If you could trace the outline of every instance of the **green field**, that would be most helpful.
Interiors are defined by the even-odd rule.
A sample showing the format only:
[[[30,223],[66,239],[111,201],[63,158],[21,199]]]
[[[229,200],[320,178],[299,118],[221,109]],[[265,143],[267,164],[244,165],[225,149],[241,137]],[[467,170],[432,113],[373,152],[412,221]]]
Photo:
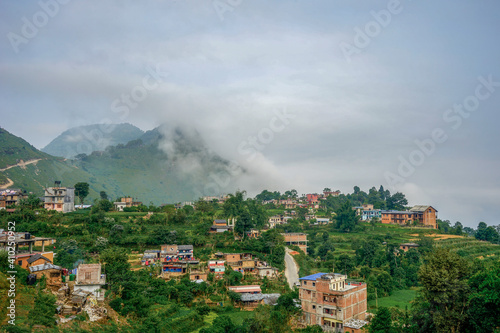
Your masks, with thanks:
[[[397,307],[403,309],[406,307],[410,308],[411,302],[416,296],[417,289],[406,289],[404,290],[398,290],[393,292],[391,296],[387,297],[378,298],[378,300],[372,300],[368,302],[368,309],[372,310],[376,309],[377,305],[380,307]]]

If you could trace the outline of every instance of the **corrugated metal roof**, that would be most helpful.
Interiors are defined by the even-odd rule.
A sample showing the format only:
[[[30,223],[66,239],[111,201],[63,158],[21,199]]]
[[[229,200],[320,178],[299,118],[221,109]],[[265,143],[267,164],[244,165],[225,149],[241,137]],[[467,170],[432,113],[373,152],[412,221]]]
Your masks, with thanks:
[[[427,210],[427,209],[431,207],[430,205],[416,205],[410,209],[410,211],[419,212],[423,212]]]
[[[29,267],[30,272],[43,271],[41,270],[55,269],[62,270],[62,268],[53,264],[49,263],[43,263],[45,264],[37,265]]]
[[[324,275],[328,273],[317,273],[315,274],[304,277],[298,279],[301,280],[305,280],[312,281],[316,281],[317,278],[319,278]]]

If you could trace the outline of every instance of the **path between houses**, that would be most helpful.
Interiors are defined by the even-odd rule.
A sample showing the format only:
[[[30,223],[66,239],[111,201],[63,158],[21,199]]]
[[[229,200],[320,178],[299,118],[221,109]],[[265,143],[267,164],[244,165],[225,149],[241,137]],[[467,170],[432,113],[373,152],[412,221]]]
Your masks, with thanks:
[[[298,266],[293,257],[289,252],[291,252],[290,248],[284,248],[286,249],[285,258],[285,276],[291,289],[295,286],[295,284],[299,282],[298,270]]]

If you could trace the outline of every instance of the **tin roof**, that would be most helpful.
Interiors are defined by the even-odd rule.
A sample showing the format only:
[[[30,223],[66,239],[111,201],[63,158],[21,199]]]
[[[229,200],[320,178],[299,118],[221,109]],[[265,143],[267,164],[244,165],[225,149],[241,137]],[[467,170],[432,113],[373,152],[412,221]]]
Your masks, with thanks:
[[[43,270],[54,269],[61,270],[63,269],[59,266],[49,263],[43,263],[45,264],[37,265],[29,267],[30,272],[43,271]]]
[[[315,274],[314,274],[300,278],[298,279],[300,280],[317,281],[315,280],[326,274],[328,273],[317,273]]]

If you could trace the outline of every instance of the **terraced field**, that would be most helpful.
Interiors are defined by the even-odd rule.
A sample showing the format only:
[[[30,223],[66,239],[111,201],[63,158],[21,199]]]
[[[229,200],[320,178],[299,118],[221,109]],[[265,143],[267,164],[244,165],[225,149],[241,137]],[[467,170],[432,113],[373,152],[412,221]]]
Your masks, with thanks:
[[[446,239],[438,241],[435,244],[436,247],[440,247],[447,248],[463,257],[467,257],[471,259],[475,259],[475,258],[487,260],[500,260],[500,245],[474,239],[475,238],[456,238],[454,239]]]

